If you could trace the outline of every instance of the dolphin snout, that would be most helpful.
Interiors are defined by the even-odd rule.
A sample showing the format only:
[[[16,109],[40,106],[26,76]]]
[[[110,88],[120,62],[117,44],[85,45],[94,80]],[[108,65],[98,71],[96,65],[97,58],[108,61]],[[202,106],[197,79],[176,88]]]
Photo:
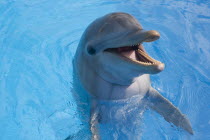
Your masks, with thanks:
[[[144,37],[144,40],[142,41],[147,42],[151,42],[156,40],[160,38],[160,33],[158,31],[152,30],[148,30],[150,31],[143,31],[142,33]]]

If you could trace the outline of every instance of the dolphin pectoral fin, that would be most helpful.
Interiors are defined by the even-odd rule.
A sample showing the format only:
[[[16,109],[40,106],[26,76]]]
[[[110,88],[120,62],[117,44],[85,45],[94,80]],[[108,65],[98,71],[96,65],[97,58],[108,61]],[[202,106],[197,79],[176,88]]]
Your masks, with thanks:
[[[91,112],[90,123],[89,121],[90,125],[90,129],[92,134],[91,140],[100,140],[98,129],[97,130],[99,119],[99,109],[96,105],[96,102],[93,101],[92,103],[93,103],[91,106]]]
[[[153,88],[150,88],[150,91],[148,93],[147,98],[150,102],[149,104],[150,108],[151,108],[164,117],[165,120],[172,123],[177,126],[182,128],[188,132],[193,135],[193,131],[191,125],[189,121],[184,114],[182,114],[180,110],[177,108],[169,101],[161,95],[158,91]]]

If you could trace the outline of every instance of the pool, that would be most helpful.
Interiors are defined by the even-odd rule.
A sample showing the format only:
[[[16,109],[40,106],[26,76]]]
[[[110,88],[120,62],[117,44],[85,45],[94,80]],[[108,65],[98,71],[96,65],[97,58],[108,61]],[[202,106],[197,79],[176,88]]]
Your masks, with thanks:
[[[153,29],[160,32],[161,38],[157,41],[152,43],[144,44],[146,49],[151,56],[165,63],[166,67],[164,71],[156,75],[151,76],[152,82],[152,86],[158,90],[185,114],[186,114],[191,122],[194,132],[193,137],[181,129],[173,126],[167,122],[157,113],[150,111],[144,113],[142,120],[141,136],[142,140],[205,140],[210,139],[210,49],[210,3],[206,0],[193,0],[187,1],[183,0],[169,1],[162,0],[158,1],[154,0],[143,1],[135,0],[117,0],[113,1],[99,0],[86,1],[82,0],[73,0],[69,1],[65,0],[56,1],[40,0],[35,1],[29,0],[2,0],[0,3],[0,127],[0,140],[14,139],[19,140],[59,140],[81,136],[87,139],[90,135],[79,117],[76,103],[72,95],[73,83],[73,72],[72,61],[81,36],[88,24],[96,18],[111,12],[121,11],[129,13],[136,17],[141,23],[145,29]]]

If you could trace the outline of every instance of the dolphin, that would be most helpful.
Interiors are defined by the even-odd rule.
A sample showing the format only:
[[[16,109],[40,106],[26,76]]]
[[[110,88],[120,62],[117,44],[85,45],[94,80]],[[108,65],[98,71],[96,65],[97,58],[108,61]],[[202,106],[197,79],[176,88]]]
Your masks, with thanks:
[[[152,58],[145,50],[143,46],[143,42],[151,42],[160,38],[159,32],[152,30],[144,30],[141,25],[134,17],[126,13],[118,12],[116,13],[111,13],[97,19],[90,24],[85,31],[82,36],[77,49],[73,62],[79,80],[84,89],[88,92],[91,97],[90,129],[92,133],[92,139],[100,139],[100,133],[98,129],[102,118],[104,118],[105,114],[99,107],[99,101],[103,100],[106,101],[119,101],[129,99],[133,99],[141,97],[139,101],[143,100],[147,101],[146,106],[160,114],[167,121],[174,124],[174,125],[182,128],[191,134],[194,134],[190,123],[186,116],[182,114],[180,110],[174,106],[171,102],[161,95],[158,91],[151,87],[150,74],[156,74],[164,70],[165,64]],[[133,104],[132,100],[128,104]],[[132,116],[139,116],[137,114]]]

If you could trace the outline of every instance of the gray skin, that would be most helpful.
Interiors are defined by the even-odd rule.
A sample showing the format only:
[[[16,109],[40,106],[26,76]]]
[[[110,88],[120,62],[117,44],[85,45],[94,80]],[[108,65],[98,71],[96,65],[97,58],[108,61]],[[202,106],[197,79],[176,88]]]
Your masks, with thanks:
[[[90,127],[92,134],[92,139],[101,139],[97,129],[98,122],[97,117],[100,113],[97,108],[97,100],[118,100],[131,98],[137,95],[140,96],[148,102],[147,106],[162,115],[166,121],[170,122],[177,126],[182,128],[191,134],[193,133],[190,123],[186,117],[170,102],[159,93],[158,91],[151,87],[150,76],[149,74],[155,74],[161,72],[164,68],[164,63],[152,59],[155,63],[151,64],[139,63],[123,56],[119,54],[108,51],[105,49],[112,48],[117,48],[125,46],[131,46],[137,44],[141,44],[144,42],[150,42],[159,39],[160,35],[157,31],[152,30],[148,31],[143,30],[139,22],[132,16],[126,13],[111,13],[97,19],[90,24],[85,31],[81,39],[75,56],[74,63],[78,76],[83,86],[92,97],[95,99],[91,101],[92,106],[91,110]],[[142,50],[146,53],[142,45],[140,45]]]

